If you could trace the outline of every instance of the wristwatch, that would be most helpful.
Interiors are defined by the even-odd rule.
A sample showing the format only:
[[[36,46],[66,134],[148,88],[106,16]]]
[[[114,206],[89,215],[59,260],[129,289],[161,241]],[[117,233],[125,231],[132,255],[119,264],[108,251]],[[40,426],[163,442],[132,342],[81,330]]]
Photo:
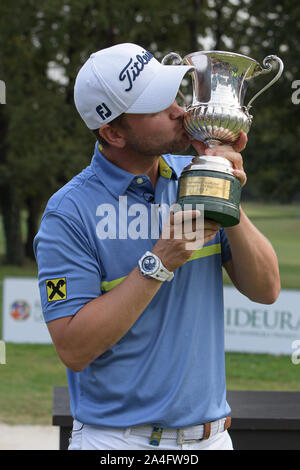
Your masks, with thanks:
[[[174,273],[166,269],[162,263],[162,262],[158,256],[149,251],[147,251],[140,259],[138,263],[139,269],[142,274],[143,275],[148,278],[152,278],[156,279],[160,281],[170,281],[174,278]]]

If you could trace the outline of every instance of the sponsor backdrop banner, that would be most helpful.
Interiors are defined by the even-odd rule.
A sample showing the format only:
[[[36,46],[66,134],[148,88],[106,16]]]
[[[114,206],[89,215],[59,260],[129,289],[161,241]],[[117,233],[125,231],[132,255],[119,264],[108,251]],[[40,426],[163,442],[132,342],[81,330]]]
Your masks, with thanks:
[[[276,302],[270,305],[266,305],[253,302],[243,295],[233,287],[224,287],[225,326],[225,350],[239,352],[268,353],[277,355],[282,354],[290,355],[293,351],[292,346],[293,341],[300,340],[300,290],[282,290]]]
[[[290,355],[293,351],[292,346],[293,341],[300,340],[300,291],[290,290],[282,290],[277,301],[271,305],[265,305],[253,302],[241,294],[234,287],[224,286],[225,321],[225,351],[282,354]],[[7,342],[22,343],[37,343],[47,344],[52,342],[43,318],[37,279],[27,278],[6,278],[3,282],[3,340]]]
[[[18,343],[27,343],[46,344],[51,343],[51,338],[43,318],[38,283],[37,279],[33,278],[5,278],[3,282],[3,323],[2,328],[3,340],[7,342]]]

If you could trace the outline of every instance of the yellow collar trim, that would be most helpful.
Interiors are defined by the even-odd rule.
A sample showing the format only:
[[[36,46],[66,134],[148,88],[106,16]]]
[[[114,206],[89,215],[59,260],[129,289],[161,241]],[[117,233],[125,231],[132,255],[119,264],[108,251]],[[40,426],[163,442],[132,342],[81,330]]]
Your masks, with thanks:
[[[160,175],[166,178],[170,179],[172,175],[172,170],[160,155],[159,160],[159,167]]]

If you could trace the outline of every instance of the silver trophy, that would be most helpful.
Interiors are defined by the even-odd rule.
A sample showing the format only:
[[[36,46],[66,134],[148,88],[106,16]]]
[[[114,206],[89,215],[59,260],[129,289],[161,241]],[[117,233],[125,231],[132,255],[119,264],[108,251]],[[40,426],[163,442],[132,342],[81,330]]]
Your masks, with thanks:
[[[203,142],[208,146],[212,147],[222,144],[231,144],[237,139],[240,131],[248,132],[252,122],[252,116],[249,112],[254,100],[278,80],[283,71],[283,61],[275,55],[268,55],[263,61],[263,68],[255,59],[236,53],[220,51],[200,51],[187,55],[182,59],[178,54],[173,52],[165,56],[162,63],[176,60],[177,64],[186,64],[194,67],[191,73],[193,85],[193,95],[192,104],[187,107],[184,122],[184,126],[191,137]],[[218,221],[224,226],[236,225],[239,221],[239,207],[241,192],[240,182],[232,174],[233,170],[229,161],[220,157],[198,156],[184,169],[180,178],[177,201],[180,205],[197,203],[204,204],[205,217]],[[249,81],[258,76],[272,71],[274,62],[279,65],[279,69],[275,77],[244,106],[244,99]]]

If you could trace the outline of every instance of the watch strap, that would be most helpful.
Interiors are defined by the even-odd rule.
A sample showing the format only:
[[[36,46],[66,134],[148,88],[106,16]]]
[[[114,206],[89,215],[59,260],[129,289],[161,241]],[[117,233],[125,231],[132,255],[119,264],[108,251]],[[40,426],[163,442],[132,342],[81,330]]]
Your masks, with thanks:
[[[166,281],[170,282],[173,278],[174,277],[174,273],[168,270],[163,264],[161,260],[158,256],[151,252],[147,251],[141,258],[139,261],[139,267],[140,271],[145,277],[149,278],[153,278],[158,280],[162,282]],[[143,269],[142,265],[143,259],[148,256],[151,256],[155,258],[157,262],[157,269],[152,273],[146,273]]]

